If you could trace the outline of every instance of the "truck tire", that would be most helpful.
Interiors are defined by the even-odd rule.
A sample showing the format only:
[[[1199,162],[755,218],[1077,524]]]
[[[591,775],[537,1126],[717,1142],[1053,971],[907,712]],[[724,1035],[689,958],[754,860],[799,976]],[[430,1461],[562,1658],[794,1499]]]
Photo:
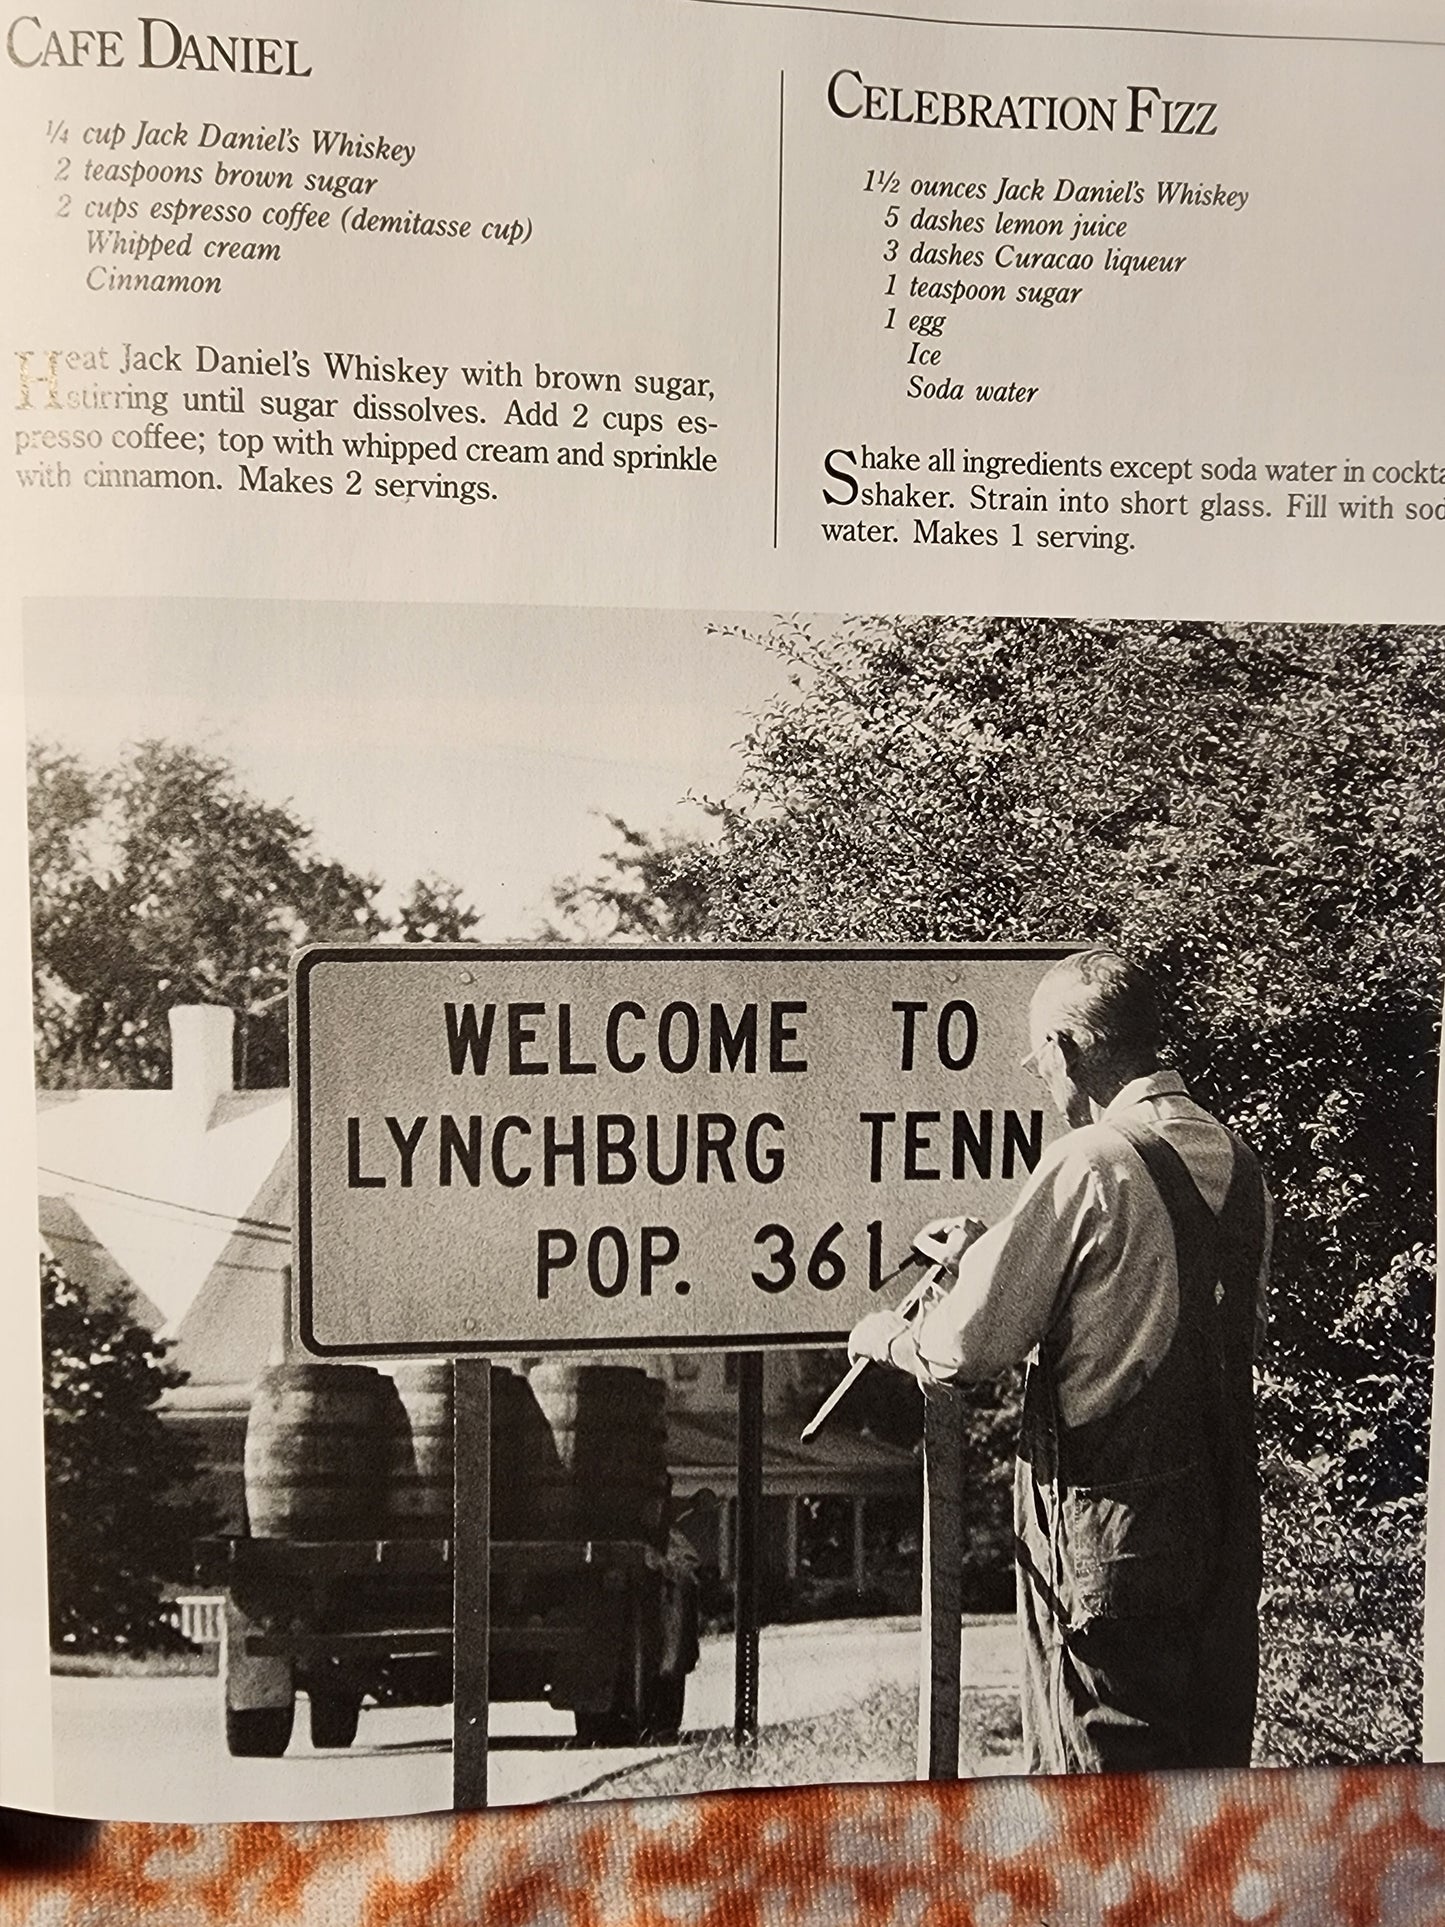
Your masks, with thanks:
[[[601,1711],[575,1710],[576,1735],[585,1745],[636,1746],[644,1741],[657,1683],[657,1653],[647,1599],[636,1597],[628,1607],[609,1706]]]
[[[236,1758],[279,1758],[284,1755],[292,1733],[294,1714],[294,1703],[283,1706],[240,1709],[227,1706],[225,1710],[225,1728],[228,1753]]]
[[[653,1745],[672,1745],[678,1742],[684,1714],[686,1675],[657,1675],[645,1682],[645,1706],[642,1712],[615,1704],[602,1713],[575,1712],[577,1737],[585,1744],[616,1746]]]
[[[683,1722],[686,1682],[686,1673],[659,1674],[651,1683],[642,1738],[646,1743],[668,1745],[677,1743]]]
[[[357,1693],[338,1690],[323,1690],[318,1688],[309,1692],[309,1732],[312,1746],[322,1749],[343,1749],[349,1747],[357,1735],[362,1697]]]
[[[285,1753],[294,1723],[295,1679],[291,1660],[273,1655],[256,1656],[249,1651],[250,1638],[264,1628],[242,1611],[233,1594],[227,1594],[223,1613],[220,1677],[227,1748],[232,1757],[279,1758]]]

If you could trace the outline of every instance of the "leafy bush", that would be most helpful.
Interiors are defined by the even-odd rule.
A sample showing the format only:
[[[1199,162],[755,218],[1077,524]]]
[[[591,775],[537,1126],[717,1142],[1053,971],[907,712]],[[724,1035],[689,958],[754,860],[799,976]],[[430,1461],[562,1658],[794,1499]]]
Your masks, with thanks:
[[[1256,1732],[1256,1759],[1270,1765],[1393,1763],[1419,1759],[1423,1685],[1421,1651],[1424,1593],[1423,1560],[1424,1501],[1421,1493],[1352,1512],[1342,1505],[1339,1487],[1322,1474],[1278,1460],[1267,1470],[1266,1578],[1261,1607],[1262,1651],[1261,1697]]]
[[[182,1649],[186,1644],[161,1616],[162,1588],[187,1576],[194,1538],[215,1528],[214,1514],[191,1490],[200,1470],[177,1435],[162,1424],[155,1401],[185,1376],[166,1361],[166,1347],[132,1317],[121,1294],[92,1296],[74,1283],[55,1259],[41,1255],[48,1547],[52,1647],[58,1652],[147,1652]]]

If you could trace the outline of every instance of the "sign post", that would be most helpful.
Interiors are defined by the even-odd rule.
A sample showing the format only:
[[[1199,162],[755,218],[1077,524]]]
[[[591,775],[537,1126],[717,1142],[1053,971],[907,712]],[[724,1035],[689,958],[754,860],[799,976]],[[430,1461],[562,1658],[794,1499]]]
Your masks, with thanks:
[[[490,1365],[486,1358],[459,1358],[454,1365],[454,1511],[452,1533],[453,1579],[453,1809],[459,1812],[481,1810],[488,1805],[491,1532]]]
[[[925,1393],[922,1630],[917,1778],[931,1780],[956,1780],[959,1770],[961,1670],[961,1624],[963,1517],[963,1425],[965,1392],[952,1386],[935,1386]]]
[[[738,1358],[738,1403],[735,1595],[735,1684],[734,1741],[739,1750],[756,1745],[759,1729],[760,1583],[760,1550],[763,1483],[763,1356],[758,1351],[743,1352]]]

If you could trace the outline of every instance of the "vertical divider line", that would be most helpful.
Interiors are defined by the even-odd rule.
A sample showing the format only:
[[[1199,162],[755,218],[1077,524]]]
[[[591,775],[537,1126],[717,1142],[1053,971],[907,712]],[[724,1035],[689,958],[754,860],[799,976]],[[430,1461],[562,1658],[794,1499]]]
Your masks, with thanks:
[[[784,174],[785,70],[779,70],[778,127],[777,245],[775,285],[775,362],[772,547],[776,551],[779,539],[781,383],[782,350]]]

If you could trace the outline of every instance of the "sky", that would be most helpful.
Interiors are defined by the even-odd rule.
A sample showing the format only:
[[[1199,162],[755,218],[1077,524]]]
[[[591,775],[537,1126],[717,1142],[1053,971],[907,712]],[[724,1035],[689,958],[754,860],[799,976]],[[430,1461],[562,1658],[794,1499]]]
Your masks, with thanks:
[[[771,618],[649,611],[315,603],[55,599],[27,603],[25,625],[27,730],[105,765],[127,744],[152,736],[195,745],[232,760],[245,786],[270,804],[288,803],[313,828],[320,853],[385,880],[389,908],[417,876],[436,872],[463,886],[488,938],[534,937],[555,879],[590,871],[615,838],[602,812],[649,830],[703,828],[703,812],[686,798],[731,794],[742,767],[737,747],[751,715],[787,684],[788,666],[754,642],[713,632],[721,624],[766,630]]]

